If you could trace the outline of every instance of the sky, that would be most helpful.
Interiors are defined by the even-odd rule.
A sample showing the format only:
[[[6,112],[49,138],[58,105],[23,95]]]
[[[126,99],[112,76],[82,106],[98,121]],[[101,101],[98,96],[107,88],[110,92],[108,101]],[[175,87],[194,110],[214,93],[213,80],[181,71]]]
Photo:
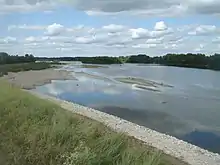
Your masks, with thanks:
[[[64,56],[121,56],[144,53],[150,56],[158,56],[170,53],[202,53],[209,54],[220,53],[220,0],[0,0],[0,52],[4,51],[14,55],[23,55],[27,53],[31,53],[35,56],[59,57]]]

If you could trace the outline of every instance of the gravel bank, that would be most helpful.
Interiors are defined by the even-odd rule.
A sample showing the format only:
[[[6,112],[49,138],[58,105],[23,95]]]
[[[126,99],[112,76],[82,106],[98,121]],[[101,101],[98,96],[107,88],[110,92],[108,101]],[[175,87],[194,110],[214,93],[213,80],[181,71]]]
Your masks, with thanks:
[[[172,156],[184,161],[189,164],[194,165],[220,165],[220,155],[208,151],[195,146],[183,141],[177,139],[171,136],[160,133],[144,127],[119,118],[102,112],[86,107],[76,104],[54,98],[29,91],[39,97],[49,100],[61,106],[62,108],[87,117],[100,122],[115,130],[117,132],[123,132],[138,139],[142,141],[147,145],[151,146],[163,151],[165,153]]]
[[[36,86],[40,86],[51,82],[51,80],[66,80],[75,79],[71,74],[70,72],[64,70],[46,69],[44,70],[33,70],[29,71],[21,72],[14,73],[10,72],[6,75],[0,78],[5,79],[7,79],[6,80],[16,86],[25,89],[32,89],[36,87]]]

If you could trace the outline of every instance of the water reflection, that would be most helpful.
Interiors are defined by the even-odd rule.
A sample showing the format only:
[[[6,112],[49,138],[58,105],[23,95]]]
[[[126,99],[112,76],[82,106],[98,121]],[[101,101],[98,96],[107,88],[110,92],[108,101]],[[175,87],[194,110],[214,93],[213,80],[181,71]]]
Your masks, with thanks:
[[[191,128],[185,124],[179,119],[172,116],[166,113],[162,112],[157,112],[144,109],[132,109],[119,107],[111,106],[104,107],[96,106],[90,106],[92,107],[106,113],[117,116],[140,125],[145,126],[151,129],[164,133],[178,137],[182,136],[183,135],[191,130]]]
[[[220,153],[220,136],[216,134],[211,132],[206,132],[197,130],[192,132],[191,132],[185,135],[180,139],[182,139],[188,142],[203,148],[207,148],[205,149],[218,153]]]
[[[99,68],[96,67],[84,68],[72,65],[70,66],[65,66],[65,69],[73,71],[73,74],[78,80],[58,81],[52,81],[52,83],[37,88],[36,90],[46,94],[94,108],[99,110],[125,119],[138,124],[142,125],[160,132],[169,134],[207,149],[220,152],[217,148],[220,148],[219,144],[220,122],[219,123],[220,113],[219,109],[220,105],[220,72],[216,72],[198,69],[180,68],[158,66],[114,65],[110,65],[109,67]],[[132,83],[122,83],[116,80],[117,77],[138,77],[146,83],[155,82],[166,84],[170,84],[175,87],[160,88],[160,92],[156,92],[152,90],[146,90],[138,88]]]

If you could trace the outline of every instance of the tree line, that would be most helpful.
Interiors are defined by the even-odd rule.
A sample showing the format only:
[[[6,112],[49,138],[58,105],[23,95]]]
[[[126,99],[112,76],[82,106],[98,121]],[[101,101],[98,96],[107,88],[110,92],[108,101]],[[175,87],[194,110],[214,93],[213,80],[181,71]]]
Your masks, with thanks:
[[[13,64],[24,63],[35,62],[36,59],[35,58],[32,54],[28,55],[30,54],[26,54],[23,56],[13,55],[9,55],[9,54],[4,52],[0,52],[0,64]]]
[[[55,61],[81,61],[82,63],[89,64],[122,64],[123,62],[119,57],[115,57],[103,56],[97,56],[95,57],[55,57],[51,58],[45,57],[41,57],[37,58],[37,60],[42,61],[46,61],[50,60]]]
[[[186,54],[169,54],[162,56],[150,57],[146,55],[136,55],[130,56],[130,58],[126,61],[129,63],[139,63],[154,64],[158,64],[170,66],[187,67],[192,68],[211,69],[216,70],[220,70],[220,54],[216,54],[209,56],[204,55],[206,54],[196,54],[188,53]]]
[[[23,56],[11,56],[6,53],[0,53],[0,64],[7,64],[20,63],[33,62],[37,60],[44,61],[49,61],[47,60],[54,61],[81,61],[82,63],[89,64],[115,64],[132,63],[153,64],[157,64],[171,66],[198,68],[207,69],[220,70],[220,54],[216,54],[208,56],[204,54],[195,54],[191,53],[183,54],[167,54],[163,56],[161,56],[151,57],[145,54],[126,56],[112,57],[108,56],[86,57],[51,57],[53,58],[45,57],[35,57],[32,55],[27,54]]]
[[[45,60],[76,61],[81,61],[82,63],[93,64],[113,64],[132,63],[153,64],[157,64],[171,66],[183,67],[196,68],[207,69],[220,70],[220,54],[216,54],[209,56],[204,55],[206,54],[198,54],[188,53],[186,54],[167,54],[163,56],[161,56],[151,57],[145,54],[133,55],[129,56],[109,57],[110,56],[92,57],[66,57],[46,58],[40,58],[37,60]]]

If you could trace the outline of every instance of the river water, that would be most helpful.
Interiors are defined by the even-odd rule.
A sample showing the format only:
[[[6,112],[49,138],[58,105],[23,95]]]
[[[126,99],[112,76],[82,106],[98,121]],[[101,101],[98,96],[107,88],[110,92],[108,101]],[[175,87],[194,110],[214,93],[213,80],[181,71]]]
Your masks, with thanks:
[[[69,101],[97,109],[101,111],[118,116],[122,118],[158,131],[164,133],[171,135],[211,151],[220,153],[220,72],[208,70],[199,69],[183,68],[154,65],[140,65],[134,64],[112,65],[96,68],[83,68],[79,65],[72,64],[64,66],[64,69],[71,71],[78,80],[58,81],[54,81],[50,84],[38,87],[34,90]],[[157,90],[149,90],[145,88],[138,88],[137,81],[148,81],[156,83],[169,85],[167,86],[157,86]],[[129,83],[123,81],[119,81],[119,79],[129,78],[137,82]]]

